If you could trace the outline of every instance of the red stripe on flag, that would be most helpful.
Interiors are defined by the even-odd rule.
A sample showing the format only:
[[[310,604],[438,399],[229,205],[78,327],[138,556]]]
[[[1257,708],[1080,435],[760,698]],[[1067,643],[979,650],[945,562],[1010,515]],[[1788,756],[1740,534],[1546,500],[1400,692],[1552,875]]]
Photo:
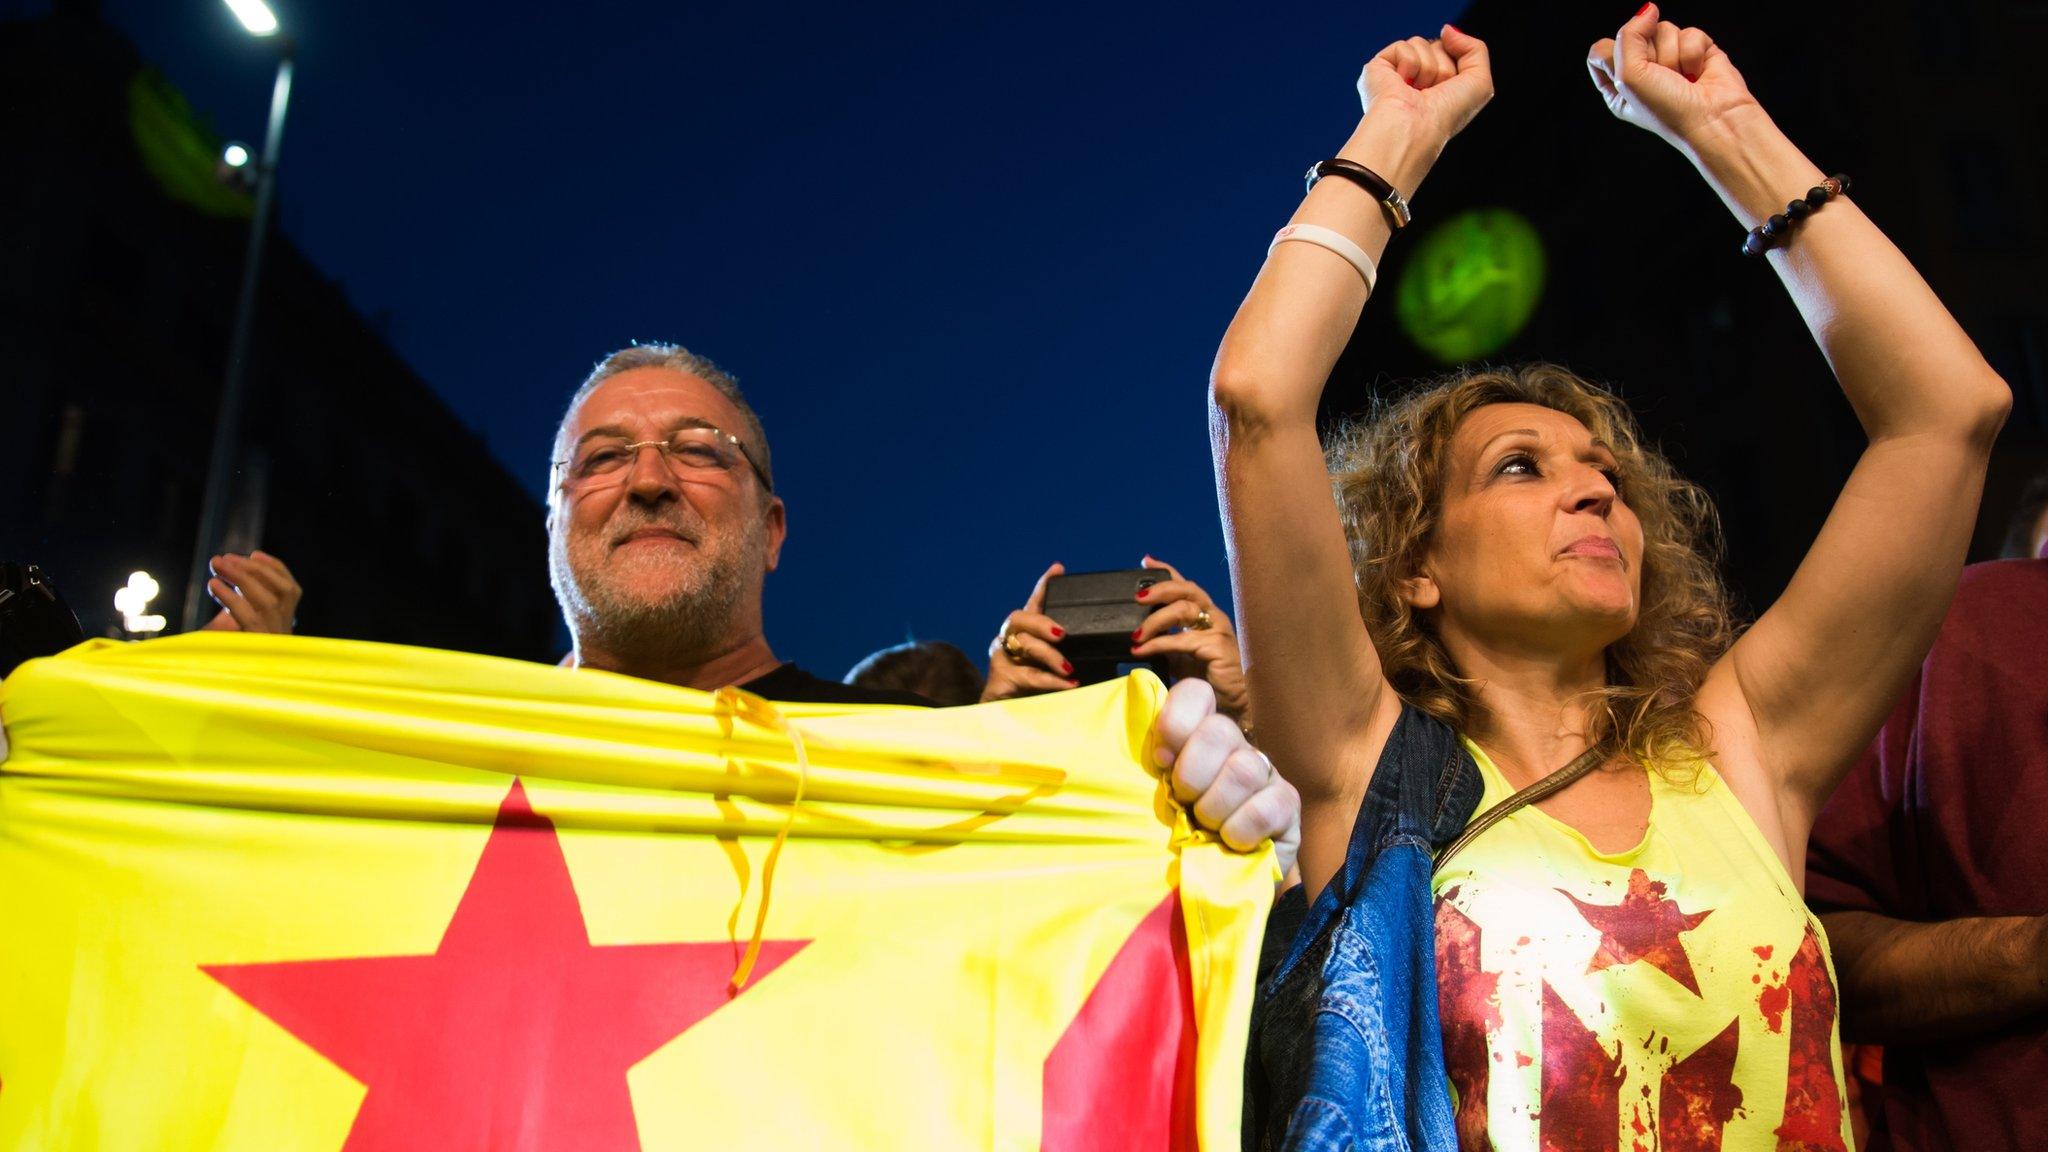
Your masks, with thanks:
[[[1194,1117],[1196,1033],[1187,942],[1176,891],[1148,914],[1121,948],[1045,1062],[1042,1152],[1124,1152],[1135,1149],[1196,1149]]]

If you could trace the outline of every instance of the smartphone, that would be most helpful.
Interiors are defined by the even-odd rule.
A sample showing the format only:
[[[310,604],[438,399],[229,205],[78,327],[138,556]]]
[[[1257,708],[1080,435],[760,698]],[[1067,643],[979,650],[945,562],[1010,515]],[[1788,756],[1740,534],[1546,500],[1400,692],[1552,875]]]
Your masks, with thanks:
[[[1145,666],[1164,676],[1164,660],[1138,661],[1131,657],[1131,635],[1157,607],[1137,599],[1138,591],[1172,578],[1164,569],[1139,568],[1053,576],[1047,581],[1042,608],[1067,634],[1057,643],[1062,655],[1075,666],[1075,678],[1086,684],[1113,678],[1128,666]]]

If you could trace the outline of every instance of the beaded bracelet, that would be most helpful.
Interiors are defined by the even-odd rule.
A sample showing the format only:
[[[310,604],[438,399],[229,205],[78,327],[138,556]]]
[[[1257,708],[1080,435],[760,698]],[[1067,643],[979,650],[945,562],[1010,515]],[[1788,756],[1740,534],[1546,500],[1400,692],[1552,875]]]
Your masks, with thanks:
[[[1847,194],[1851,183],[1848,174],[1836,174],[1825,179],[1802,198],[1792,200],[1784,213],[1773,215],[1746,235],[1741,252],[1748,257],[1762,257],[1767,251],[1784,243],[1795,225],[1834,197]]]

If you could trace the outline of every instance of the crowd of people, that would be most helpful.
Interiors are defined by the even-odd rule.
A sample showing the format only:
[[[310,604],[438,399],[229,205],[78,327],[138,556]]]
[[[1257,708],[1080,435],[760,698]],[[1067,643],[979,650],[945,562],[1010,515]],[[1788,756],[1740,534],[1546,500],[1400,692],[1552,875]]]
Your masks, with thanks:
[[[2002,562],[1962,567],[2009,391],[1896,247],[1777,127],[1706,31],[1667,22],[1648,4],[1587,56],[1593,86],[1619,120],[1654,133],[1688,159],[1750,233],[1746,249],[1782,279],[1862,423],[1869,443],[1789,587],[1752,622],[1738,621],[1719,571],[1718,513],[1643,437],[1621,399],[1557,364],[1470,368],[1418,387],[1326,438],[1317,427],[1318,400],[1432,165],[1493,96],[1487,45],[1453,28],[1386,46],[1360,76],[1361,117],[1277,236],[1217,355],[1209,398],[1236,613],[1156,558],[1128,653],[1175,681],[1158,728],[1181,800],[1235,848],[1278,842],[1290,876],[1269,921],[1246,1085],[1247,1148],[1847,1148],[1869,1135],[1899,1148],[2028,1148],[2048,1120],[2030,1085],[2048,1070],[2048,846],[2030,830],[2048,782],[2048,484],[2031,488]],[[569,399],[550,461],[547,565],[573,641],[562,663],[706,690],[734,685],[770,700],[956,707],[1076,687],[1062,625],[1043,603],[1053,565],[990,641],[986,677],[959,648],[928,640],[882,649],[834,680],[782,660],[768,641],[761,594],[789,530],[764,427],[733,376],[682,346],[648,343],[607,355]],[[214,558],[215,627],[288,632],[301,590],[282,561],[260,552]],[[1844,1039],[1883,1045],[1856,1122]],[[1652,178],[1589,172],[1607,196]]]

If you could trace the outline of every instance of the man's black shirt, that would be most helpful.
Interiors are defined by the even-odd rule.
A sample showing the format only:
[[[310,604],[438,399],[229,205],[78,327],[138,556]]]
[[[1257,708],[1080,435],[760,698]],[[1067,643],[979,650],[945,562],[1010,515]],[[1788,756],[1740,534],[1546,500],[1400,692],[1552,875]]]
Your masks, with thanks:
[[[920,695],[906,691],[869,688],[822,679],[805,672],[793,663],[783,663],[773,670],[736,687],[771,701],[805,703],[885,704],[937,707],[934,702]]]

